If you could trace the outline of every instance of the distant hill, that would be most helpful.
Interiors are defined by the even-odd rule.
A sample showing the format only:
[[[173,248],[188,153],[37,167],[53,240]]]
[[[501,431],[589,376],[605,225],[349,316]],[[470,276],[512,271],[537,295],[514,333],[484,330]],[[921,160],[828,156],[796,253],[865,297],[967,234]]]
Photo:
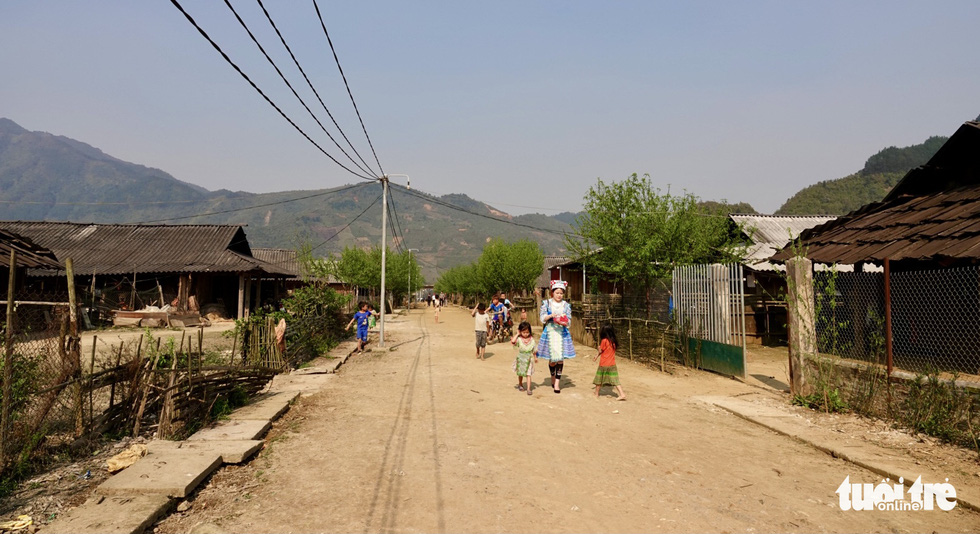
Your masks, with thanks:
[[[316,191],[288,191],[260,194],[222,190],[213,192],[179,180],[162,171],[116,159],[87,144],[60,136],[26,130],[8,119],[0,118],[0,219],[117,223],[245,224],[251,246],[294,248],[305,242],[317,247],[314,254],[325,255],[351,245],[367,247],[381,244],[381,203],[367,209],[382,194],[380,184],[369,182]],[[561,234],[571,227],[557,218],[536,214],[515,217],[460,193],[438,197],[391,185],[389,201],[396,219],[392,225],[405,242],[400,242],[389,233],[389,247],[420,249],[416,255],[430,284],[446,268],[476,260],[488,240],[497,236],[509,241],[528,238],[539,243],[546,254],[564,253]],[[535,228],[516,226],[501,221],[510,221]]]
[[[743,202],[735,203],[712,201],[702,201],[698,203],[701,207],[706,208],[711,212],[727,214],[740,214],[753,215],[758,213],[749,203]]]
[[[784,203],[774,214],[779,215],[843,215],[855,210],[868,203],[880,201],[908,171],[927,162],[946,141],[947,137],[936,136],[928,138],[924,143],[902,148],[888,147],[868,158],[863,169],[857,173],[838,179],[823,181],[805,188],[798,192]]]

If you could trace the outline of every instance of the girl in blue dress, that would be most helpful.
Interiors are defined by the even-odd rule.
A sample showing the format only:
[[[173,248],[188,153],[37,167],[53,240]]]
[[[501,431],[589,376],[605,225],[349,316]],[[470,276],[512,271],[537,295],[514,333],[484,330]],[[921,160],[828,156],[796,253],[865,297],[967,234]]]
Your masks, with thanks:
[[[563,300],[567,282],[554,279],[551,283],[551,292],[552,298],[543,302],[540,311],[540,319],[543,325],[543,329],[538,346],[538,358],[548,358],[553,388],[556,394],[560,393],[560,382],[564,360],[575,357],[575,350],[569,329],[572,313],[570,304]]]

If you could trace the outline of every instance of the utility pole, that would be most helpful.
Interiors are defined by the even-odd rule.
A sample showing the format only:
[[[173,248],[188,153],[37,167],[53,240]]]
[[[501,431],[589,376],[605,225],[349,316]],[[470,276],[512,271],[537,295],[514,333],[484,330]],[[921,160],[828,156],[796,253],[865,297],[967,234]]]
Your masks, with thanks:
[[[413,251],[418,252],[418,249],[413,249],[409,248],[408,251],[409,258],[408,267],[408,287],[407,291],[408,295],[408,307],[411,311],[412,300],[411,277],[413,264],[412,261],[411,254]]]
[[[381,253],[382,257],[381,274],[381,294],[380,311],[379,348],[385,348],[385,326],[386,304],[386,281],[385,277],[386,273],[386,238],[387,216],[387,207],[388,177],[383,175],[380,180],[383,186],[382,225],[382,236]]]
[[[410,179],[408,175],[402,174],[386,174],[379,178],[383,185],[382,226],[382,237],[381,252],[382,256],[381,275],[381,296],[380,311],[379,348],[384,349],[385,345],[384,341],[385,327],[386,301],[386,250],[387,206],[387,199],[389,184],[389,178],[393,176],[402,176],[406,178],[406,188],[410,189]]]

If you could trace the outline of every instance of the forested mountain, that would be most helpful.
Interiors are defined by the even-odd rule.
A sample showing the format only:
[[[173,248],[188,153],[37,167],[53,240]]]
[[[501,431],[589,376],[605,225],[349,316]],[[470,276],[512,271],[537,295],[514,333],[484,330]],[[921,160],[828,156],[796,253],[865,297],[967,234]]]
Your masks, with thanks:
[[[322,255],[353,245],[368,247],[381,244],[381,185],[369,182],[315,191],[289,191],[261,194],[222,190],[213,192],[178,180],[163,171],[118,160],[87,144],[64,137],[24,129],[8,119],[0,119],[0,220],[64,220],[76,222],[122,223],[245,224],[251,246],[293,248],[305,243],[316,247],[315,254]],[[389,200],[396,238],[389,229],[390,249],[414,248],[427,280],[433,283],[442,269],[476,260],[489,238],[500,237],[510,242],[526,238],[539,243],[547,254],[563,253],[562,233],[571,229],[566,222],[540,214],[513,216],[462,194],[433,196],[391,184]]]
[[[805,188],[786,201],[774,214],[781,215],[844,215],[868,203],[880,201],[908,171],[927,162],[946,141],[947,137],[935,136],[927,139],[924,143],[902,148],[888,147],[868,158],[863,169],[856,173],[839,179],[823,181]]]
[[[381,185],[367,182],[327,190],[289,191],[261,194],[223,190],[211,191],[176,179],[164,171],[118,160],[87,144],[61,136],[29,131],[6,119],[0,118],[0,220],[67,220],[75,222],[136,223],[245,224],[250,243],[258,247],[296,247],[305,243],[315,246],[315,254],[322,255],[355,245],[367,247],[380,244],[380,203]],[[392,185],[390,199],[396,238],[388,240],[391,248],[418,248],[417,256],[430,283],[446,268],[476,260],[486,242],[495,236],[511,242],[527,238],[539,243],[546,254],[563,254],[562,233],[571,230],[581,213],[565,212],[552,216],[537,214],[513,216],[462,194],[434,196]],[[932,137],[922,144],[903,148],[889,147],[868,158],[863,170],[844,178],[822,182],[801,190],[784,204],[776,214],[844,214],[868,202],[879,201],[908,170],[927,161],[946,140],[942,137]],[[703,201],[702,205],[724,212],[756,213],[750,204]]]

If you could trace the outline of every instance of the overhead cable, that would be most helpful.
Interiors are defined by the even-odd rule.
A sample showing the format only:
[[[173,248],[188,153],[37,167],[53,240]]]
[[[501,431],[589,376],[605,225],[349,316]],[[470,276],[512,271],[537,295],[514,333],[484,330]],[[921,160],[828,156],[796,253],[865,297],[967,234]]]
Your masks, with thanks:
[[[297,59],[270,15],[263,4],[262,0],[257,0],[258,4],[278,36],[281,42],[289,54],[297,68],[320,103],[325,112],[326,112],[348,145],[354,153],[371,173],[375,173],[353,145],[343,130],[325,104],[314,86]],[[362,169],[365,167],[358,167]]]
[[[184,9],[177,0],[171,0],[171,2],[212,46],[223,58],[230,65],[261,95],[266,102],[270,105],[295,129],[311,143],[322,153],[342,168],[354,175],[369,181],[375,181],[376,177],[366,176],[352,170],[340,162],[326,151],[317,143],[291,119],[240,69],[221,48],[197,23]]]
[[[378,166],[382,171],[381,175],[384,176],[383,167],[382,167],[367,131],[354,99],[347,80],[339,61],[337,54],[322,17],[316,0],[312,0],[322,28],[327,40],[343,80],[356,114],[361,125],[362,129],[374,156]]]
[[[320,192],[295,198],[244,207],[211,212],[206,212],[195,214],[140,222],[132,224],[148,224],[169,221],[181,220],[206,216],[230,213],[283,204],[318,197],[330,195],[360,186],[363,184],[353,184],[331,190]]]
[[[431,196],[421,194],[414,190],[405,189],[405,193],[425,201],[434,203],[452,209],[494,221],[546,233],[565,236],[566,235],[582,237],[573,232],[568,232],[542,228],[495,217],[490,215],[478,213],[452,204]]]
[[[225,4],[233,14],[239,23],[259,50],[276,72],[292,93],[301,104],[311,117],[334,144],[351,162],[363,172],[369,175],[373,175],[373,171],[363,167],[351,157],[327,130],[287,79],[273,59],[269,55],[236,10],[231,4],[229,0],[224,0]]]
[[[310,252],[319,248],[336,238],[339,234],[349,227],[362,216],[382,198],[382,195],[380,195],[369,205],[359,214],[346,224],[346,225],[331,236],[319,244],[311,248]]]

